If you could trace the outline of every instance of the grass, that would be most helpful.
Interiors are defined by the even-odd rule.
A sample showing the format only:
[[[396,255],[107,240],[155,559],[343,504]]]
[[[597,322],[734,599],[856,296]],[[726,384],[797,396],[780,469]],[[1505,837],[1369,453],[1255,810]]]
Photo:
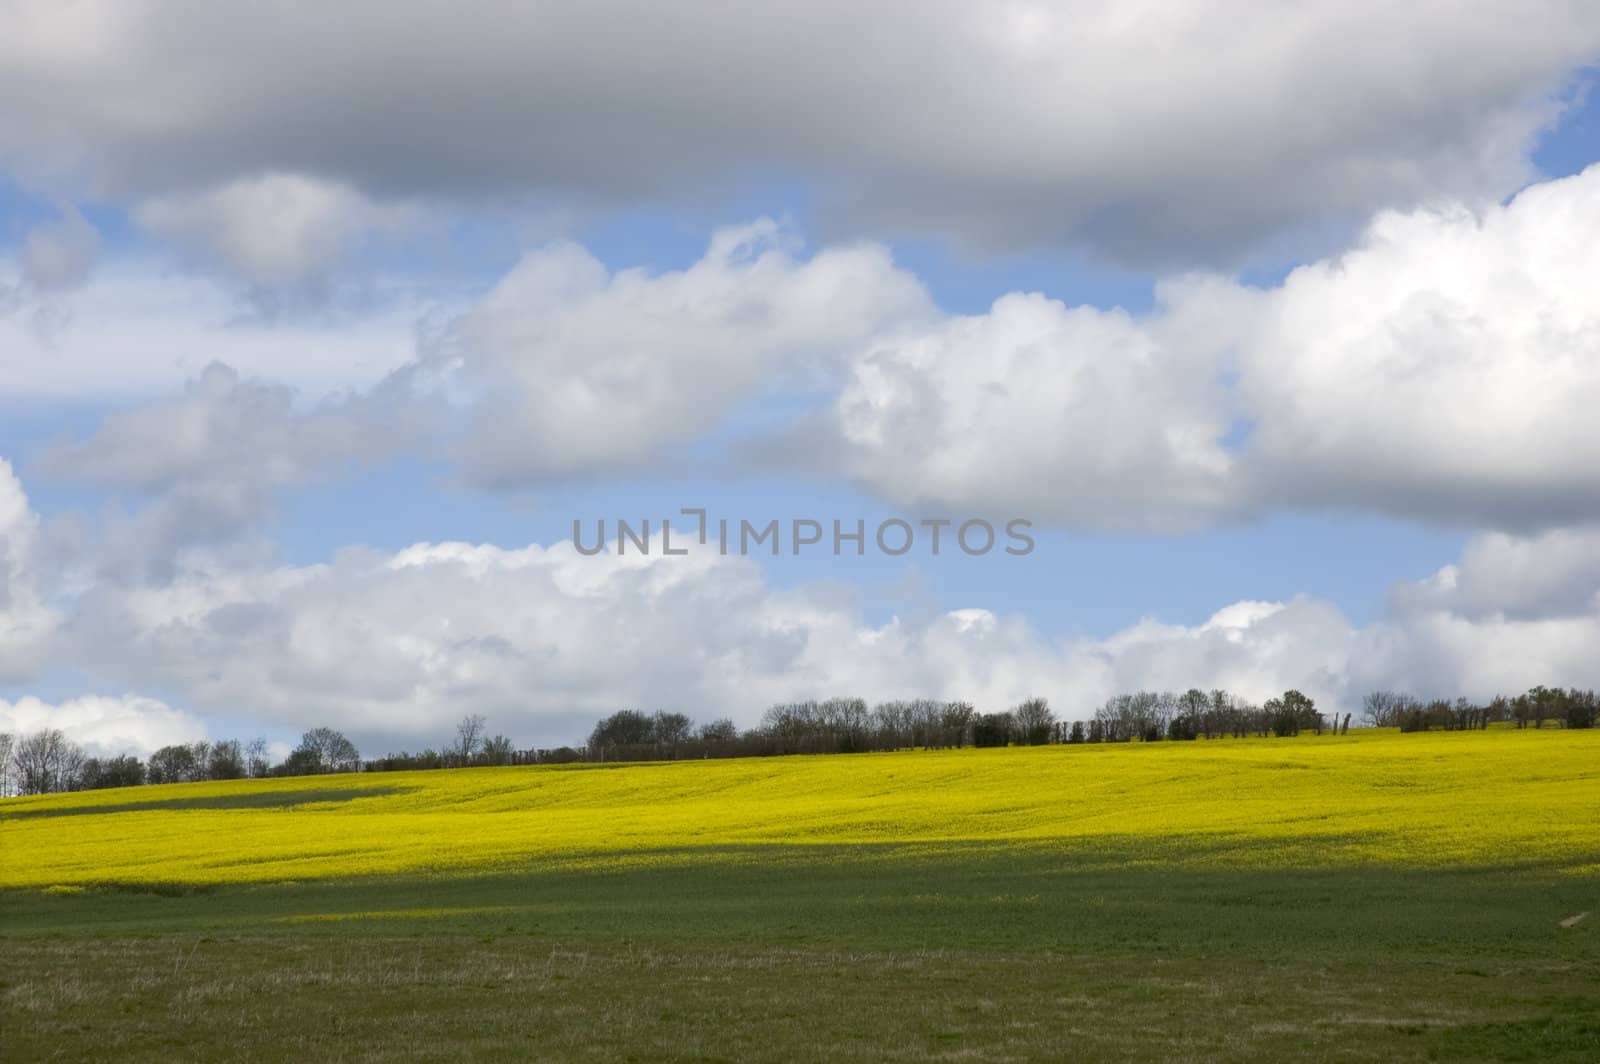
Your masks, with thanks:
[[[0,1037],[10,1059],[63,1059],[1038,1060],[1600,1060],[1600,733],[1506,732],[900,754],[639,766],[487,770],[152,788],[3,803]]]

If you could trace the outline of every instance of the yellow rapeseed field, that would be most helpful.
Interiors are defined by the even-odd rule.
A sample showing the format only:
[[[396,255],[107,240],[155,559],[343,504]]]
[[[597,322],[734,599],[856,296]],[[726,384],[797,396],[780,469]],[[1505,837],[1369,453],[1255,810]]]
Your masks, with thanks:
[[[699,761],[642,765],[499,768],[157,786],[0,801],[0,886],[64,888],[100,882],[242,883],[404,872],[473,872],[583,863],[687,860],[714,853],[727,860],[776,845],[889,844],[914,850],[967,841],[1081,848],[1086,855],[1113,843],[1122,860],[1243,862],[1281,866],[1373,862],[1408,865],[1549,863],[1590,874],[1600,871],[1600,731],[1506,730],[1483,733],[1354,733],[1347,736]]]

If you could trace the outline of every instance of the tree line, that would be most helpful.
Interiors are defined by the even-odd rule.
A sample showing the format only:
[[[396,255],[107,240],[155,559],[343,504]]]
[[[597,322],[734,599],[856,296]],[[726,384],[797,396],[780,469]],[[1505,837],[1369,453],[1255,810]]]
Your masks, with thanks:
[[[272,764],[264,737],[245,743],[231,739],[167,745],[153,752],[147,762],[128,754],[103,758],[90,756],[60,730],[47,728],[20,737],[0,732],[0,795],[50,793],[155,784],[309,775],[360,770],[363,764],[355,745],[341,733],[321,726],[304,733],[299,745],[280,763]]]
[[[974,747],[1178,740],[1254,735],[1297,735],[1303,730],[1321,733],[1348,729],[1350,718],[1320,714],[1311,698],[1294,689],[1257,707],[1220,689],[1208,693],[1194,688],[1183,694],[1145,691],[1112,697],[1086,720],[1060,720],[1044,697],[1027,698],[1005,711],[980,712],[969,702],[924,700],[888,701],[871,705],[857,697],[780,704],[770,708],[756,727],[741,731],[725,718],[698,727],[684,714],[625,710],[599,721],[585,746],[590,760],[606,761],[878,751]]]
[[[1551,688],[1539,685],[1516,697],[1497,696],[1485,704],[1474,704],[1465,698],[1424,701],[1405,694],[1387,691],[1372,692],[1365,697],[1363,706],[1366,717],[1374,726],[1395,727],[1404,732],[1483,729],[1491,723],[1513,722],[1518,728],[1543,728],[1547,722],[1569,728],[1593,728],[1600,719],[1600,697],[1592,690]]]
[[[21,736],[0,732],[0,796],[53,793],[156,784],[306,776],[334,773],[584,761],[585,752],[564,747],[554,750],[520,750],[504,735],[487,736],[484,716],[473,713],[458,723],[455,738],[440,750],[428,749],[418,754],[400,753],[364,761],[354,743],[340,731],[325,727],[311,728],[281,762],[272,762],[264,737],[245,743],[233,739],[166,745],[143,760],[129,754],[103,758],[90,756],[60,730],[47,728]]]
[[[1311,697],[1292,689],[1258,704],[1222,689],[1182,691],[1141,691],[1112,697],[1081,720],[1059,720],[1045,698],[1028,698],[1007,710],[984,713],[968,702],[923,700],[881,702],[872,706],[858,697],[780,704],[770,708],[756,727],[741,731],[730,719],[720,719],[699,725],[680,712],[624,710],[599,721],[582,750],[587,761],[622,761],[828,753],[1022,745],[1142,742],[1348,734],[1355,713],[1323,712]],[[1498,697],[1480,705],[1464,699],[1423,701],[1404,694],[1377,691],[1363,699],[1363,724],[1410,732],[1440,729],[1486,728],[1490,723],[1515,722],[1516,726],[1590,728],[1600,719],[1595,692],[1538,687],[1514,698]]]
[[[92,757],[58,730],[48,728],[22,736],[0,732],[0,795],[51,793],[148,784],[461,767],[742,757],[1021,745],[1118,743],[1347,734],[1354,714],[1320,711],[1311,697],[1292,689],[1258,704],[1220,689],[1179,692],[1142,691],[1114,696],[1081,720],[1058,719],[1045,697],[1028,698],[1004,711],[982,712],[966,701],[894,700],[870,705],[861,698],[837,698],[772,705],[754,728],[741,729],[727,717],[698,724],[681,712],[622,710],[600,719],[584,744],[554,748],[518,748],[507,735],[489,735],[482,714],[464,716],[448,743],[416,753],[403,751],[365,760],[347,736],[326,726],[310,729],[282,762],[272,763],[265,739],[205,741],[164,746],[144,761],[134,756]],[[1600,719],[1600,699],[1594,691],[1540,686],[1513,697],[1498,696],[1481,705],[1463,698],[1423,700],[1398,692],[1376,691],[1363,698],[1363,724],[1407,731],[1486,729],[1492,723],[1512,723],[1519,727],[1593,728]]]

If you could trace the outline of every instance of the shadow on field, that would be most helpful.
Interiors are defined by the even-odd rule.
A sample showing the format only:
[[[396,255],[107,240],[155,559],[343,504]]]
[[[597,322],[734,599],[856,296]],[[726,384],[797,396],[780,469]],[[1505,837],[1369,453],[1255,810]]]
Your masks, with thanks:
[[[1573,913],[1600,907],[1596,881],[1563,865],[1420,868],[1339,862],[1317,867],[1282,867],[1255,841],[1126,838],[1071,844],[949,842],[930,845],[763,845],[671,849],[549,858],[491,872],[442,868],[429,873],[256,883],[103,882],[79,888],[4,892],[7,933],[186,929],[247,930],[269,933],[295,923],[301,933],[358,934],[377,923],[388,933],[493,933],[623,940],[869,944],[880,946],[1126,950],[1202,949],[1269,956],[1285,951],[1367,956],[1375,949],[1453,948],[1537,952],[1576,942],[1600,947],[1600,924],[1557,925]]]
[[[1511,1060],[1592,1062],[1600,1054],[1600,925],[1559,921],[1600,902],[1596,880],[1561,867],[1405,868],[1346,863],[1309,869],[1247,864],[1250,851],[1228,844],[1123,839],[1078,846],[954,842],[929,846],[760,846],[580,856],[481,874],[441,869],[432,874],[194,887],[120,884],[0,893],[0,940],[11,967],[0,975],[0,1018],[19,1035],[18,1052],[67,1059],[164,1059],[178,1043],[205,1058],[393,1060],[839,1059],[1124,1060]]]
[[[407,793],[417,788],[393,786],[358,788],[316,788],[287,791],[247,791],[217,795],[182,797],[110,804],[50,807],[38,809],[0,810],[0,820],[42,819],[80,815],[98,815],[132,812],[182,810],[214,810],[287,808],[316,803],[346,802],[358,799]]]

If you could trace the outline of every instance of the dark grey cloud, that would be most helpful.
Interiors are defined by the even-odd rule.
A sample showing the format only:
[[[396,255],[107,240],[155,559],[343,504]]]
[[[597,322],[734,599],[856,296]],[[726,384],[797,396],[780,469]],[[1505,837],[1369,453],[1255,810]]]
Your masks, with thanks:
[[[346,218],[374,202],[630,204],[707,200],[745,180],[772,175],[814,183],[836,222],[884,232],[932,234],[990,250],[1077,243],[1145,263],[1213,262],[1298,229],[1444,195],[1501,197],[1528,177],[1526,153],[1573,74],[1600,51],[1600,10],[1584,0],[1505,0],[1462,8],[1446,0],[1157,5],[916,2],[791,4],[599,2],[339,3],[102,2],[31,7],[0,44],[0,157],[23,180],[71,185],[130,205],[150,201],[153,225],[193,241],[211,233],[219,255],[273,272],[320,267],[330,235],[294,227],[335,203]],[[275,174],[306,181],[290,199],[285,239],[236,213],[262,207],[248,182]]]

